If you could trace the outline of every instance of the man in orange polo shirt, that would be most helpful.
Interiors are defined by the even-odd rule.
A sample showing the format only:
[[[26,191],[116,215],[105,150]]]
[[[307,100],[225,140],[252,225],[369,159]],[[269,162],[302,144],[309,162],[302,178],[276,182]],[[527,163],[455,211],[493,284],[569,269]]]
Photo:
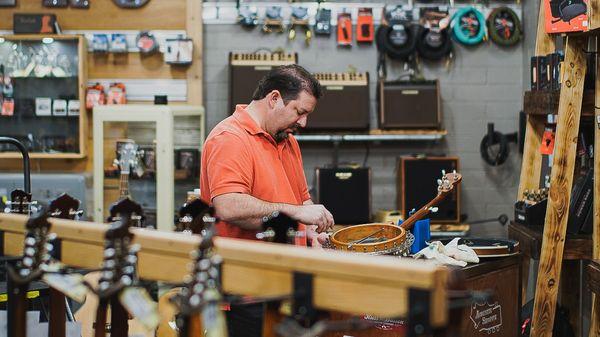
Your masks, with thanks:
[[[276,67],[260,81],[249,105],[238,105],[235,112],[216,126],[206,139],[202,153],[201,166],[201,197],[211,202],[215,208],[217,215],[222,221],[217,227],[219,235],[223,236],[256,240],[256,235],[262,228],[262,219],[276,212],[281,212],[307,226],[307,236],[314,246],[324,242],[327,230],[332,228],[335,219],[323,205],[314,205],[309,195],[298,142],[290,133],[306,125],[307,117],[314,109],[322,92],[319,82],[303,68],[297,65]],[[228,325],[230,336],[262,336],[262,306],[232,307],[228,315]]]

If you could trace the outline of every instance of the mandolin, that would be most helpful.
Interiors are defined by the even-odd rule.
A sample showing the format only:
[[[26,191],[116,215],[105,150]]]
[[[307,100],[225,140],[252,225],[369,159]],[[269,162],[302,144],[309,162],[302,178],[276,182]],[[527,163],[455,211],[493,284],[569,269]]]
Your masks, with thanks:
[[[119,157],[117,161],[120,170],[119,193],[119,200],[110,207],[109,212],[110,214],[107,221],[111,223],[117,221],[121,218],[121,214],[128,214],[133,221],[133,227],[143,227],[143,223],[145,219],[141,205],[132,200],[129,190],[129,178],[132,167],[138,167],[138,162],[137,157],[138,151],[138,147],[133,140],[125,139],[117,142],[117,146]]]

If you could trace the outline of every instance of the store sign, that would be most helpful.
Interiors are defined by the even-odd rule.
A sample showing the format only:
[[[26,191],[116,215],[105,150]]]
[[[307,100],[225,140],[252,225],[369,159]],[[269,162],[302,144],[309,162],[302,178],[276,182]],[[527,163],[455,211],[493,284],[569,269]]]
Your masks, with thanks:
[[[470,318],[473,324],[474,329],[480,332],[484,332],[488,334],[496,333],[500,331],[502,324],[502,313],[501,306],[497,302],[490,304],[486,302],[482,304],[477,303],[473,303],[471,309]]]

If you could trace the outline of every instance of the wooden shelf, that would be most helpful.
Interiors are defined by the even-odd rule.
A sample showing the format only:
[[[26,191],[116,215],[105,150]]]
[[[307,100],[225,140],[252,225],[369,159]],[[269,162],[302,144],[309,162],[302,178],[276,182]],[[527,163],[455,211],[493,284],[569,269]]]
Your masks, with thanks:
[[[558,107],[560,95],[560,91],[526,91],[524,97],[524,112],[531,115],[539,115],[558,114]],[[582,116],[594,116],[594,96],[595,94],[593,90],[586,90],[583,95],[582,110]]]
[[[539,260],[541,251],[543,233],[541,227],[539,228],[530,227],[511,221],[508,227],[508,235],[510,239],[519,241],[520,245],[520,250],[525,256],[529,256],[535,260]],[[592,239],[590,235],[572,235],[568,234],[565,241],[563,260],[570,260],[591,259],[592,253]]]
[[[86,154],[82,153],[83,154],[77,153],[38,153],[34,152],[29,154],[31,159],[82,159],[86,157]],[[3,158],[10,159],[22,158],[21,152],[0,152],[0,158],[5,159]]]
[[[439,140],[448,134],[446,130],[377,130],[371,130],[367,133],[316,133],[296,135],[295,138],[299,141],[383,141],[428,141]]]

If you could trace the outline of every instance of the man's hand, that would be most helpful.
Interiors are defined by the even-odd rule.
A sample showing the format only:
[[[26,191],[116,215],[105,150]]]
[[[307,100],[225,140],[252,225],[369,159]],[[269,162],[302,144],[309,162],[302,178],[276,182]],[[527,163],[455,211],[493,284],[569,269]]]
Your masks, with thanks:
[[[313,225],[317,226],[316,231],[319,233],[324,232],[333,228],[334,220],[332,215],[323,205],[319,204],[308,204],[306,205],[290,207],[289,211],[284,208],[284,213],[296,220],[307,225]]]
[[[322,244],[323,246],[327,242],[329,238],[329,234],[324,232],[320,233],[316,233],[316,226],[307,226],[306,230],[307,236],[311,243],[312,247],[317,248],[322,248]]]

